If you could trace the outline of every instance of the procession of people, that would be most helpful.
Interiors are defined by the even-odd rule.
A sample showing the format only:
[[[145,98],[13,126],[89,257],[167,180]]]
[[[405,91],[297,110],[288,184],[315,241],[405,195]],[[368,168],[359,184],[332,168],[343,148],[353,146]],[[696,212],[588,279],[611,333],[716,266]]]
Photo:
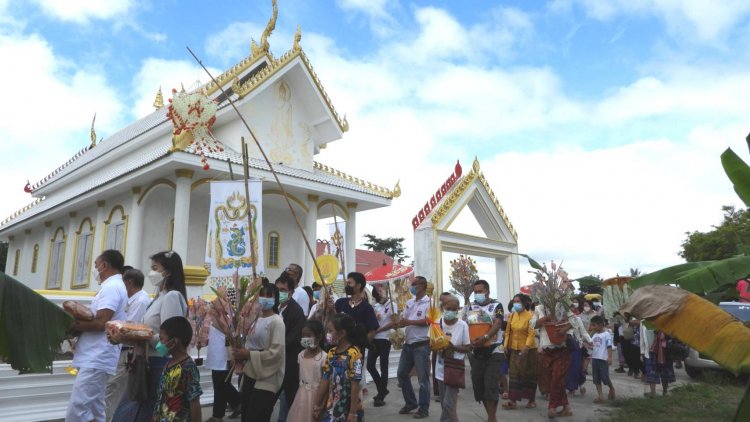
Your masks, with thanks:
[[[222,422],[229,410],[228,418],[251,422],[270,421],[278,405],[278,422],[339,421],[363,421],[367,407],[400,406],[399,414],[417,419],[430,418],[433,381],[439,407],[433,419],[448,422],[458,421],[458,393],[470,381],[474,400],[481,405],[488,422],[496,421],[501,412],[537,407],[537,394],[546,400],[548,418],[574,416],[568,394],[584,394],[590,366],[597,392],[592,401],[597,404],[616,398],[609,374],[614,350],[624,349],[629,375],[643,375],[653,397],[659,383],[665,395],[675,376],[664,333],[652,331],[628,314],[606,322],[601,304],[568,294],[568,303],[558,303],[552,310],[525,293],[515,294],[506,313],[501,303],[491,297],[490,283],[479,279],[472,284],[472,302],[462,308],[458,297],[444,291],[437,302],[432,295],[434,285],[421,275],[402,282],[410,289],[404,309],[398,308],[390,283],[370,283],[362,273],[349,272],[344,287],[346,297],[334,298],[331,289],[317,283],[312,295],[302,288],[302,267],[290,263],[274,283],[259,279],[243,286],[247,291],[256,288],[257,300],[247,302],[240,312],[252,327],[237,343],[226,326],[237,292],[220,291],[211,308],[212,317],[191,326],[181,257],[172,250],[151,255],[151,267],[146,277],[140,270],[125,266],[121,253],[107,249],[96,258],[91,274],[102,285],[91,304],[93,321],[76,321],[72,329],[80,334],[73,364],[79,370],[66,413],[66,421],[200,421],[200,375],[189,349],[206,329],[208,353],[205,366],[212,371],[214,401],[209,422]],[[137,321],[153,329],[150,341],[118,343],[103,329],[107,322],[116,319]],[[401,350],[396,379],[403,398],[385,401],[388,391],[388,357],[393,346]],[[133,370],[134,356],[141,356],[148,368],[147,378],[138,380]],[[370,405],[365,399],[365,368],[371,374],[376,393]],[[156,291],[153,301],[142,288],[147,278]],[[404,330],[403,344],[391,344],[392,333]],[[140,395],[133,391],[140,381],[145,391]],[[312,300],[301,306],[296,297]],[[556,324],[552,331],[546,329],[551,320]],[[503,383],[504,366],[510,379]],[[631,348],[637,347],[638,357],[632,356]],[[411,384],[416,374],[417,392]],[[605,398],[601,384],[609,387]],[[438,310],[441,318],[431,319]]]

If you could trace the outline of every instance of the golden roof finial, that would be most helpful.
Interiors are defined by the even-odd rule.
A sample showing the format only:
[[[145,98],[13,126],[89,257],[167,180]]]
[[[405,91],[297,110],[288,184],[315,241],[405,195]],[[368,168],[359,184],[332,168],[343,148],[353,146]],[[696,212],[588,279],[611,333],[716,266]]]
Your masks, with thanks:
[[[266,27],[263,32],[260,41],[259,46],[254,39],[251,39],[251,51],[252,57],[256,57],[261,54],[266,54],[270,52],[270,45],[268,39],[271,34],[275,28],[276,23],[278,14],[278,9],[277,0],[272,0],[272,15],[269,20]]]
[[[301,50],[301,46],[300,43],[302,35],[301,32],[301,26],[299,25],[298,24],[296,32],[294,36],[294,40],[292,50],[296,52]]]
[[[163,97],[161,87],[159,87],[159,88],[154,101],[153,106],[156,110],[160,109],[164,107]]]
[[[91,141],[90,148],[92,148],[96,146],[96,141],[97,137],[94,126],[95,125],[96,113],[95,113],[92,120],[91,128],[90,133],[90,137]]]
[[[392,192],[392,198],[396,198],[400,197],[401,194],[400,181],[399,179],[394,187],[393,191]]]
[[[475,158],[473,162],[472,167],[475,172],[478,172],[480,168],[480,165],[477,157],[475,155]]]

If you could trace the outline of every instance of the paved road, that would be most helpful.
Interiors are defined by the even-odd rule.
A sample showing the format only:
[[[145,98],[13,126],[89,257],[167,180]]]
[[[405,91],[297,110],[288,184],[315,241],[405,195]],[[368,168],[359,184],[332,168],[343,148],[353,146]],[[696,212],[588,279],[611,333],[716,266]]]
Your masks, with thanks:
[[[595,389],[590,377],[585,385],[587,391],[585,395],[576,394],[569,398],[575,416],[568,418],[557,418],[561,421],[601,421],[611,407],[607,405],[596,405],[591,402],[596,396]],[[391,379],[389,387],[391,394],[386,398],[387,406],[377,408],[372,406],[372,397],[374,392],[366,395],[366,420],[401,421],[409,421],[414,420],[411,416],[398,414],[398,410],[403,406],[403,400],[395,379]],[[477,422],[486,421],[486,414],[482,406],[473,401],[473,394],[467,373],[467,390],[460,390],[458,411],[460,422]],[[546,401],[541,398],[537,398],[539,408],[534,409],[498,410],[497,420],[508,420],[512,418],[512,422],[548,421],[546,414]],[[640,381],[622,374],[612,372],[611,376],[619,398],[640,397],[644,394],[644,385]],[[430,405],[430,417],[424,420],[433,421],[438,421],[440,414],[439,404],[433,401]],[[675,385],[688,383],[689,379],[683,370],[676,370],[677,381]],[[203,407],[204,420],[211,416],[211,407]],[[416,379],[413,377],[413,383],[416,388]],[[661,391],[661,387],[657,385],[657,392]],[[276,421],[276,412],[272,420]],[[234,421],[226,418],[225,421]],[[372,389],[372,384],[368,385]],[[605,386],[605,396],[607,390]]]

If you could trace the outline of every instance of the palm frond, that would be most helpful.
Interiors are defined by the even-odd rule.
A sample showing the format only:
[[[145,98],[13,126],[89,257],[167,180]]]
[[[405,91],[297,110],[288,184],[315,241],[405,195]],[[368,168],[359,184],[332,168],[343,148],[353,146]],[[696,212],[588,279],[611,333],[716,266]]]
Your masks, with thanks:
[[[750,372],[750,329],[730,314],[702,297],[675,287],[665,286],[647,286],[636,290],[620,310],[640,318],[646,318],[657,328],[669,335],[677,338],[699,352],[709,357],[726,369],[736,374],[743,372]]]
[[[633,279],[629,285],[634,289],[648,285],[657,285],[674,284],[697,295],[705,295],[725,289],[727,285],[736,283],[736,281],[750,275],[750,256],[743,255],[716,261],[690,262],[669,267]]]
[[[0,356],[20,373],[36,373],[51,372],[55,353],[64,339],[67,332],[73,321],[72,317],[55,304],[12,277],[0,272]]]

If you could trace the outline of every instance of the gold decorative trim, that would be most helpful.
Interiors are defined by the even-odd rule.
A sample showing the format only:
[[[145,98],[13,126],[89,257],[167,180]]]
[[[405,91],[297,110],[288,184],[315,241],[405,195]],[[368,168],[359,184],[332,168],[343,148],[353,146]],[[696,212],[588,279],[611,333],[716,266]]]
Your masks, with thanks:
[[[319,196],[314,194],[308,194],[307,199],[308,197],[308,201],[313,202],[318,202],[319,200]]]
[[[186,286],[196,286],[203,287],[209,274],[205,268],[201,266],[183,266],[184,271],[185,281]]]
[[[290,193],[287,192],[287,197],[298,205],[307,213],[309,212],[309,207],[303,202],[298,198]],[[273,189],[267,189],[262,191],[262,195],[276,195],[283,196],[283,192],[281,190]]]
[[[401,193],[399,183],[397,183],[393,191],[384,187],[366,181],[352,176],[346,173],[315,161],[313,168],[330,174],[348,182],[355,184],[367,190],[372,194],[386,198],[391,199],[399,197]]]
[[[160,86],[155,96],[155,98],[153,104],[154,109],[157,110],[163,108],[164,106],[163,96],[161,86]]]
[[[104,200],[100,200],[96,202],[97,206],[97,207],[102,208],[106,205],[106,201]]]
[[[132,193],[135,195],[140,195],[141,193],[141,187],[139,186],[135,186],[131,188]]]
[[[123,206],[118,204],[119,205],[114,206],[110,212],[107,219],[104,222],[105,226],[106,225],[110,224],[114,216],[115,211],[119,210],[121,214],[121,219],[122,221],[126,221],[127,216],[126,215]]]
[[[0,227],[4,226],[41,202],[46,198],[44,197],[36,199],[19,210],[15,212],[9,216],[0,223]]]
[[[188,169],[178,169],[174,171],[177,178],[186,178],[191,179],[194,175],[194,170]]]
[[[169,232],[167,250],[172,250],[173,248],[174,225],[174,219],[173,217],[170,221],[170,228]]]
[[[191,184],[191,191],[192,191],[204,184],[208,183],[214,180],[213,178],[204,178],[196,181]]]
[[[48,228],[52,226],[52,222],[50,221],[45,221],[44,224],[44,226]]]
[[[30,235],[32,233],[32,229],[25,229],[24,232],[25,235]]]
[[[347,208],[352,209],[356,209],[358,207],[358,203],[354,202],[347,202],[346,204]]]
[[[69,212],[69,217],[72,218],[76,218],[77,216],[77,212],[75,211],[71,211],[73,212]]]
[[[79,226],[78,232],[77,230],[75,234],[80,235],[83,231],[84,225],[87,221],[89,225],[89,231],[94,234],[94,225],[89,217],[85,217],[87,218],[84,218]]]
[[[15,241],[15,237],[16,236],[12,235],[10,236],[9,237],[9,241],[11,242]]]
[[[342,213],[345,220],[349,220],[349,212],[347,208],[343,205],[337,201],[332,199],[326,199],[319,203],[317,208],[319,212],[321,210],[327,205],[333,205],[337,207]]]
[[[16,249],[15,252],[14,257],[13,276],[17,276],[20,262],[20,249]]]
[[[63,290],[35,289],[34,291],[39,294],[47,296],[73,296],[90,297],[94,297],[97,292],[91,291],[79,291]]]
[[[152,190],[156,187],[160,185],[166,185],[172,188],[173,190],[176,189],[176,185],[173,181],[166,179],[161,178],[156,180],[149,185],[141,194],[137,202],[139,206],[141,203],[150,192]]]
[[[499,214],[508,228],[514,240],[518,242],[518,235],[487,181],[485,177],[481,172],[478,160],[475,158],[470,172],[462,177],[454,186],[450,193],[442,201],[439,207],[433,211],[431,218],[433,226],[437,226],[455,205],[474,181],[478,179],[485,189]]]

